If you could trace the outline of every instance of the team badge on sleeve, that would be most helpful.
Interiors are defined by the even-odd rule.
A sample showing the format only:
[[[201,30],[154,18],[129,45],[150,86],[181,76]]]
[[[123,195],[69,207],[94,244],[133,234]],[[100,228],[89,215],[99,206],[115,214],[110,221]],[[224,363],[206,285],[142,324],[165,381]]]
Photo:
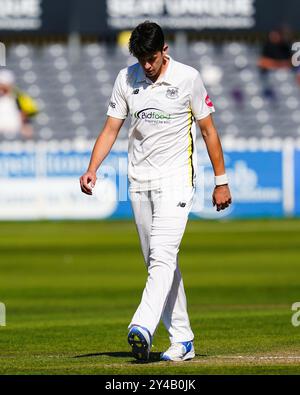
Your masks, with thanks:
[[[171,87],[167,89],[166,96],[167,98],[174,99],[178,98],[178,88],[176,87]]]
[[[206,105],[209,107],[213,107],[214,106],[209,96],[210,95],[207,95],[205,101]]]

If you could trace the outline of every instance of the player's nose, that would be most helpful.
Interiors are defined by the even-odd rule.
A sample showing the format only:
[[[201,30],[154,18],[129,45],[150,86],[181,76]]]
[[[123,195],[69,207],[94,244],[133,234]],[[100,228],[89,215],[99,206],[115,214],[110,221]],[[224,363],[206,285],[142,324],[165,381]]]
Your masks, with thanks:
[[[145,71],[150,71],[151,69],[151,64],[147,62],[143,64],[143,67]]]

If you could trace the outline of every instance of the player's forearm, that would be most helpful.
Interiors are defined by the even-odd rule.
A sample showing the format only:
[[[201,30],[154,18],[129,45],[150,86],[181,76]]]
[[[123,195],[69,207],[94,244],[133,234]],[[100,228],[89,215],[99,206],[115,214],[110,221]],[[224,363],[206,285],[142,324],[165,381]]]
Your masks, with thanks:
[[[223,152],[220,140],[217,131],[213,128],[210,130],[203,130],[202,133],[203,138],[205,142],[210,159],[214,170],[214,173],[216,176],[225,174],[225,168]]]
[[[90,162],[88,167],[88,171],[95,172],[96,172],[99,167],[110,151],[116,139],[117,135],[114,133],[104,129],[100,134],[97,139],[94,146],[91,157]]]

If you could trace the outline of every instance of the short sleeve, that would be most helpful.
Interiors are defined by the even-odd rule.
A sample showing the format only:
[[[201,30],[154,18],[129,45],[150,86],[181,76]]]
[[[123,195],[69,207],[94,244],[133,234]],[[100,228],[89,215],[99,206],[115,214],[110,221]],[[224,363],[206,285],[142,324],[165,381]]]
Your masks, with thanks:
[[[109,103],[107,113],[108,116],[111,116],[120,119],[124,119],[127,117],[128,113],[128,108],[126,99],[125,94],[125,86],[124,76],[123,76],[121,71],[120,71],[115,81],[111,97]]]
[[[200,75],[198,72],[193,82],[191,96],[191,106],[193,115],[197,121],[204,118],[215,111],[214,106],[206,90]]]

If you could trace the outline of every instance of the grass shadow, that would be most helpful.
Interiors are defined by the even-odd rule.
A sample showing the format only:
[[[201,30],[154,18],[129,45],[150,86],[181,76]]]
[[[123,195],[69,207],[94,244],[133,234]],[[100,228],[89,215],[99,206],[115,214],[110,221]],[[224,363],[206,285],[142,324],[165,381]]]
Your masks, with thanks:
[[[73,358],[87,358],[92,357],[107,356],[115,358],[133,358],[133,356],[131,352],[103,352],[99,353],[93,353],[77,355],[72,357]],[[160,356],[161,352],[151,352],[148,361],[140,361],[135,359],[128,361],[134,364],[140,364],[151,363],[160,362]],[[205,354],[196,354],[196,357],[206,357],[209,355]]]
[[[140,361],[135,359],[132,361],[130,362],[133,364],[142,364],[151,363],[160,362],[160,356],[161,352],[150,352],[149,360],[147,361]]]
[[[133,356],[131,352],[103,352],[99,353],[93,353],[77,355],[72,357],[73,358],[85,358],[96,357],[107,356],[115,358],[133,358]],[[149,359],[147,362],[135,360],[135,358],[132,362],[132,360],[128,361],[131,362],[135,364],[141,364],[149,362],[153,363],[154,362],[159,362],[160,360],[160,352],[151,352],[150,355]]]
[[[94,353],[77,355],[71,358],[82,358],[91,357],[108,356],[118,358],[130,357],[133,354],[130,352],[103,352],[99,353]]]

